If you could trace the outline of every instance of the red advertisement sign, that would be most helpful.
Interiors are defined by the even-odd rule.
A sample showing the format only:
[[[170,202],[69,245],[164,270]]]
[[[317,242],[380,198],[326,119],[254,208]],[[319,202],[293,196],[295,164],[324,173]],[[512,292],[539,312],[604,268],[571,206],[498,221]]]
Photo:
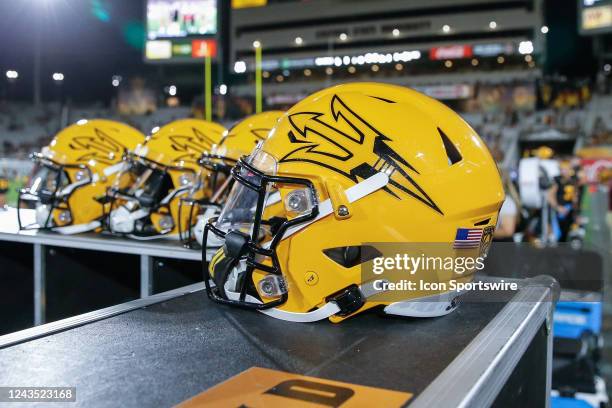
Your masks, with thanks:
[[[192,41],[192,58],[202,58],[210,56],[211,57],[216,57],[217,49],[217,45],[215,40],[211,39],[196,39]]]
[[[459,59],[472,57],[473,53],[472,47],[468,45],[454,45],[450,46],[436,47],[430,49],[430,60],[438,60]]]
[[[606,157],[600,158],[594,158],[582,159],[581,162],[586,180],[589,183],[595,183],[599,182],[599,173],[603,172],[603,171],[612,169],[612,158]]]

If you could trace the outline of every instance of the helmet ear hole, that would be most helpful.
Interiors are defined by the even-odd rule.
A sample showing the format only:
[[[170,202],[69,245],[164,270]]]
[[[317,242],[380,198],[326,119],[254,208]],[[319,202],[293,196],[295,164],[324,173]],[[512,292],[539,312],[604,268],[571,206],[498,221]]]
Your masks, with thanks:
[[[382,256],[382,253],[374,247],[366,245],[360,246],[350,246],[331,248],[323,250],[324,254],[332,260],[345,268],[350,268],[378,257]]]

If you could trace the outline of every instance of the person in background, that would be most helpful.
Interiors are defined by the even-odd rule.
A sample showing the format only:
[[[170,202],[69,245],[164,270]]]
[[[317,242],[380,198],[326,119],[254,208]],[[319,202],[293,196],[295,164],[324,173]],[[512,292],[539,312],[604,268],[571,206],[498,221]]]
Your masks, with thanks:
[[[577,180],[570,162],[566,160],[562,160],[559,165],[560,169],[560,175],[554,178],[554,182],[548,193],[547,198],[551,208],[555,210],[558,223],[559,223],[560,234],[559,241],[563,242],[567,240],[567,235],[574,219],[575,211],[578,201],[578,189]]]
[[[492,154],[497,163],[501,173],[504,190],[506,194],[505,199],[500,210],[496,227],[492,240],[499,242],[513,242],[513,238],[519,221],[519,216],[520,200],[519,195],[508,171],[502,168],[502,164],[504,155],[499,147],[495,146],[492,150]]]
[[[506,196],[499,213],[497,224],[493,238],[494,241],[503,242],[513,242],[513,238],[519,221],[519,204],[518,193],[507,172],[503,171],[502,178]]]
[[[5,174],[0,174],[0,211],[5,210],[7,202],[6,197],[7,194],[9,189],[9,181]]]

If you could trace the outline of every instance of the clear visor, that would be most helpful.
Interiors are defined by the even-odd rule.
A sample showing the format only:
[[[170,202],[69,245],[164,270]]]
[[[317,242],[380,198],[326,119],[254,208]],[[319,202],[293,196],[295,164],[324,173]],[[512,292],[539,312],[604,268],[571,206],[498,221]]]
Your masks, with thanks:
[[[272,190],[272,186],[268,184],[262,185],[262,177],[245,167],[239,167],[239,175],[244,181],[235,182],[229,194],[229,195],[217,222],[216,227],[226,232],[233,230],[238,230],[251,234],[257,210],[257,206],[260,195],[259,191],[265,188],[264,202],[267,202],[270,197]],[[277,160],[271,155],[260,149],[256,149],[247,159],[247,163],[263,173],[272,176],[276,175],[277,169]]]
[[[133,160],[118,176],[115,182],[115,188],[120,194],[153,203],[158,201],[167,195],[172,188],[173,184],[170,176],[167,172],[139,160]]]
[[[212,146],[211,151],[211,155],[222,156],[226,156],[227,154],[227,147],[224,145],[220,145],[216,144]]]
[[[36,165],[33,174],[34,174],[27,187],[28,192],[33,195],[39,195],[43,194],[50,195],[60,190],[69,184],[69,178],[65,171],[62,171],[58,168],[40,163]]]

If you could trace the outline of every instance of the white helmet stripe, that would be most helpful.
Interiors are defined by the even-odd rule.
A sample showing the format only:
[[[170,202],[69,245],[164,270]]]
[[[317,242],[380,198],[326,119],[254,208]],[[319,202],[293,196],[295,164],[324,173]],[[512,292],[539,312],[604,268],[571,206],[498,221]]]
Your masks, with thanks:
[[[352,203],[386,186],[389,180],[388,174],[383,173],[378,173],[349,188],[345,192],[349,203]],[[311,224],[333,213],[333,209],[330,198],[318,204],[319,212],[318,216],[314,219],[288,229],[284,234],[282,239],[285,239]],[[269,241],[267,244],[269,247]],[[264,247],[268,247],[265,244]]]

